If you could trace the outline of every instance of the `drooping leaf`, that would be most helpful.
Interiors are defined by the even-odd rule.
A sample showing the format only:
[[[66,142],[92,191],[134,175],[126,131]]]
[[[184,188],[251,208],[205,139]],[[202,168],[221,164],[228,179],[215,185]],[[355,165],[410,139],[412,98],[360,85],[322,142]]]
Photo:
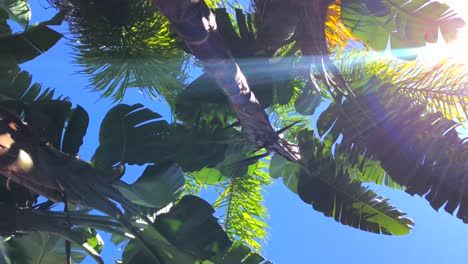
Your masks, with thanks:
[[[191,252],[196,255],[199,259],[204,260],[223,253],[228,249],[231,243],[224,231],[218,223],[217,219],[211,215],[216,211],[207,202],[195,196],[185,196],[175,205],[174,205],[168,213],[158,216],[154,224],[157,229],[163,234],[175,245],[184,250]]]
[[[172,251],[166,250],[171,258],[165,259],[166,263],[194,263],[195,260],[204,260],[212,257],[218,254],[223,254],[229,247],[231,243],[221,227],[213,216],[214,210],[210,205],[198,197],[192,196],[184,196],[177,204],[172,207],[168,213],[159,215],[156,219],[154,225],[168,241],[177,247],[179,251]],[[123,254],[123,263],[146,263],[153,262],[142,249],[135,241],[131,241],[125,248]],[[145,230],[145,235],[152,238],[153,243],[158,243],[162,238],[153,235]],[[182,252],[190,252],[190,256],[186,253],[182,254]]]
[[[67,153],[71,155],[77,155],[80,147],[83,143],[83,138],[85,135],[88,127],[89,119],[88,113],[82,107],[78,105],[71,113],[64,134],[62,144],[62,151]]]
[[[398,88],[389,83],[382,82],[374,76],[360,83],[359,95],[355,101],[346,101],[341,105],[335,105],[334,109],[339,111],[331,112],[337,119],[333,125],[338,133],[342,133],[343,139],[338,152],[347,155],[349,161],[357,164],[361,155],[367,158],[379,160],[382,167],[394,181],[401,185],[409,187],[405,190],[411,194],[417,194],[425,197],[436,211],[444,205],[447,212],[452,213],[458,208],[457,217],[467,222],[468,218],[467,208],[464,202],[468,194],[464,193],[464,178],[467,174],[465,165],[468,158],[468,147],[466,140],[462,140],[454,129],[457,125],[454,121],[446,119],[439,113],[426,113],[426,106],[415,103],[407,97],[398,93]]]
[[[31,84],[32,78],[30,74],[25,71],[21,71],[19,67],[16,64],[12,65],[3,65],[2,63],[0,74],[0,101],[3,102],[12,101],[31,102],[35,100],[39,100],[52,99],[54,92],[51,88],[41,89],[41,85],[37,83]]]
[[[42,135],[46,136],[47,139],[55,148],[60,149],[61,147],[63,130],[68,116],[71,110],[71,104],[69,101],[53,100],[48,101],[42,100],[44,101],[38,101],[30,105],[26,109],[26,118],[31,125],[35,127],[33,128]]]
[[[64,248],[65,240],[59,236],[54,234],[42,232],[29,232],[28,234],[14,237],[9,240],[5,243],[7,255],[17,263],[33,264],[34,263],[50,264],[61,263],[66,263],[66,256]],[[71,255],[73,261],[80,263],[86,256],[82,248],[74,247],[73,245]],[[93,233],[78,232],[77,235],[83,237],[87,236],[96,249],[102,248],[99,242],[92,239]],[[90,243],[89,247],[93,247]]]
[[[413,225],[413,221],[408,218],[404,218],[405,214],[390,205],[387,200],[380,197],[374,192],[362,186],[359,182],[351,180],[336,163],[330,153],[323,155],[323,150],[324,146],[314,137],[313,132],[304,130],[300,132],[298,136],[301,155],[301,159],[303,166],[299,174],[299,180],[297,189],[299,195],[304,202],[311,204],[314,209],[323,213],[325,216],[332,217],[337,221],[343,224],[369,232],[386,234],[391,235],[403,235],[408,233]]]
[[[434,1],[424,0],[407,1],[403,0],[396,1],[384,0],[367,1],[365,0],[350,0],[342,2],[342,19],[344,23],[358,39],[375,50],[381,51],[385,50],[389,37],[392,53],[399,58],[412,59],[417,55],[411,49],[425,46],[426,42],[434,43],[438,41],[438,36],[439,30],[446,42],[456,39],[457,33],[457,29],[464,26],[465,22],[452,11],[447,4],[443,4]]]
[[[138,180],[132,184],[127,184],[121,181],[114,183],[114,187],[118,189],[126,198],[136,204],[147,207],[162,208],[178,198],[183,191],[184,183],[184,174],[177,164],[172,163],[172,164],[152,166],[148,166]]]
[[[25,32],[0,37],[0,57],[4,60],[8,60],[19,64],[31,60],[45,52],[51,48],[61,39],[63,35],[48,27],[48,25],[53,25],[57,24],[58,20],[61,21],[61,14],[58,14],[57,16],[48,21],[43,22],[35,26],[28,28]],[[23,2],[22,0],[17,2]]]
[[[207,167],[213,167],[224,159],[225,150],[227,145],[237,133],[233,128],[226,129],[215,124],[208,124],[204,122],[196,127],[188,127],[183,124],[174,123],[170,125],[165,120],[158,120],[161,116],[138,104],[131,106],[122,104],[115,107],[108,112],[101,125],[100,138],[100,144],[93,157],[93,163],[100,168],[108,168],[120,162],[141,165],[147,163],[176,162],[185,172],[197,171]]]

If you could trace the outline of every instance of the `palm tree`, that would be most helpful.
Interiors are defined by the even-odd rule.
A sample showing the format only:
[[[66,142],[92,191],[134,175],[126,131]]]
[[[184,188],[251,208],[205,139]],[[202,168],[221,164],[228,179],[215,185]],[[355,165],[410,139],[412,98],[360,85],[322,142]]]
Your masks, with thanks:
[[[443,208],[452,214],[458,207],[457,217],[467,221],[465,182],[468,148],[454,128],[466,120],[468,94],[465,90],[463,69],[443,62],[432,68],[422,68],[415,62],[376,57],[369,49],[381,50],[390,35],[392,50],[399,56],[398,50],[417,47],[434,40],[434,30],[449,39],[463,22],[443,5],[423,2],[418,5],[397,5],[390,1],[295,1],[255,0],[252,15],[235,8],[235,21],[226,8],[210,9],[206,2],[154,0],[151,5],[146,1],[112,1],[116,6],[111,13],[108,0],[51,2],[61,11],[79,43],[75,44],[78,63],[91,78],[92,88],[105,91],[103,95],[121,99],[127,87],[137,87],[166,100],[172,106],[178,122],[169,123],[142,105],[117,105],[108,112],[101,125],[99,144],[90,164],[76,157],[88,124],[88,113],[80,107],[72,108],[66,98],[56,98],[50,89],[41,92],[40,85],[31,83],[30,75],[19,70],[17,63],[40,55],[33,50],[47,51],[62,36],[43,23],[22,33],[21,37],[8,31],[0,41],[10,47],[21,45],[22,50],[2,49],[2,57],[16,59],[3,66],[0,119],[1,138],[0,171],[6,178],[0,201],[2,234],[7,237],[25,231],[27,236],[13,236],[6,245],[7,255],[13,259],[25,258],[37,260],[43,250],[32,250],[30,241],[47,240],[50,261],[83,260],[83,250],[100,262],[101,242],[96,230],[113,232],[113,241],[130,241],[123,252],[123,262],[191,263],[200,260],[216,263],[249,261],[260,264],[264,259],[236,239],[259,251],[259,240],[266,236],[264,220],[267,212],[262,205],[261,186],[271,183],[270,177],[283,177],[290,189],[315,209],[343,224],[369,232],[396,235],[408,234],[413,225],[413,221],[360,183],[373,182],[424,196],[435,209]],[[190,56],[196,57],[206,72],[183,88],[183,67]],[[198,187],[209,184],[221,192],[213,206],[194,196]],[[135,183],[129,185],[120,179],[127,164],[147,165]],[[323,97],[331,104],[317,119],[317,132],[311,131],[309,117]],[[222,227],[213,216],[214,208],[224,211]],[[65,203],[64,213],[51,210],[51,204]],[[50,200],[37,205],[38,194]],[[87,208],[95,208],[106,215],[95,215]],[[348,41],[361,49],[349,50]],[[380,38],[369,37],[377,28]],[[168,68],[158,67],[170,61]],[[268,156],[274,153],[268,168]],[[96,30],[107,34],[92,34]]]

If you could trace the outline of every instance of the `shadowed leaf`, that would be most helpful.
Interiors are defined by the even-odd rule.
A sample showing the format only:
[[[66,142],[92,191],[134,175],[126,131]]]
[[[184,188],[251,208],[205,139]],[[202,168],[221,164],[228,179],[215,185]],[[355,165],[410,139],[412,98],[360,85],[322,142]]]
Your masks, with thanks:
[[[408,218],[404,218],[405,214],[390,205],[386,200],[379,196],[374,192],[362,186],[360,182],[350,180],[349,178],[337,164],[330,154],[323,155],[324,146],[313,136],[313,132],[304,130],[299,133],[298,137],[301,156],[301,161],[305,164],[298,176],[299,180],[297,189],[299,195],[304,202],[311,204],[314,209],[318,211],[323,212],[325,216],[332,217],[337,221],[343,224],[369,232],[391,235],[403,235],[408,233],[413,225],[413,221]]]

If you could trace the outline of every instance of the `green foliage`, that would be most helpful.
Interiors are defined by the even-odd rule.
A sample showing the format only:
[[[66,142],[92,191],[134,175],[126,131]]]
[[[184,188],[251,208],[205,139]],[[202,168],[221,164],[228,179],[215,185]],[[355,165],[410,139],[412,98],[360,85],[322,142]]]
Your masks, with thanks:
[[[229,248],[232,243],[229,239],[224,231],[218,223],[217,219],[211,215],[216,211],[207,202],[195,196],[185,196],[175,205],[174,205],[168,213],[158,216],[154,224],[173,244],[182,248],[183,250],[191,252],[201,260],[209,259],[216,255],[221,254]]]
[[[63,136],[62,147],[62,151],[76,156],[78,154],[80,146],[83,144],[83,138],[86,133],[89,122],[89,118],[88,114],[81,106],[77,105],[77,107],[70,113],[66,129]]]
[[[272,262],[268,261],[263,257],[257,253],[253,252],[250,248],[244,245],[240,242],[236,242],[229,250],[224,256],[219,256],[215,257],[213,261],[207,261],[202,264],[213,264],[211,263],[222,264],[238,263],[249,264],[272,264]]]
[[[15,34],[11,34],[11,31],[8,25],[0,32],[0,57],[2,60],[2,68],[4,64],[17,64],[29,61],[40,55],[55,45],[55,44],[64,36],[47,26],[61,24],[62,20],[61,14],[59,14],[49,20],[28,28],[23,32]],[[27,4],[27,2],[17,1],[20,2]]]
[[[461,69],[439,64],[433,69],[420,69],[418,64],[375,61],[366,54],[357,63],[339,53],[335,59],[357,96],[335,101],[319,117],[317,128],[321,141],[302,127],[310,125],[311,119],[297,115],[312,115],[326,94],[323,89],[330,76],[322,76],[322,84],[303,81],[303,62],[310,60],[298,56],[298,48],[304,48],[306,35],[295,29],[299,24],[296,6],[288,2],[276,1],[281,8],[273,8],[273,1],[256,1],[254,20],[237,8],[234,16],[222,8],[214,9],[219,32],[263,107],[267,107],[274,127],[280,128],[299,120],[303,122],[285,132],[284,139],[299,143],[300,161],[296,164],[274,154],[267,170],[268,157],[258,160],[254,146],[246,144],[235,124],[234,112],[215,81],[204,74],[183,88],[188,51],[171,30],[169,22],[147,1],[119,1],[49,0],[62,12],[51,20],[28,28],[30,11],[26,1],[0,0],[0,55],[2,59],[0,75],[0,105],[25,122],[40,136],[42,146],[52,146],[70,155],[49,148],[55,155],[68,157],[62,163],[49,165],[51,171],[58,167],[62,168],[51,182],[60,187],[57,202],[64,193],[71,203],[82,203],[90,208],[62,213],[51,211],[47,203],[34,206],[38,196],[27,189],[0,178],[0,234],[12,235],[6,243],[8,258],[21,263],[61,263],[65,261],[64,240],[73,241],[72,256],[77,263],[88,253],[99,263],[103,243],[93,228],[113,233],[112,241],[117,244],[128,240],[123,252],[123,263],[270,263],[258,254],[260,243],[267,236],[265,219],[268,215],[263,203],[262,187],[281,177],[285,185],[316,210],[340,223],[370,232],[397,235],[408,234],[414,223],[374,192],[361,186],[361,182],[373,182],[425,196],[436,210],[443,205],[451,214],[458,207],[458,217],[468,221],[463,182],[466,174],[467,144],[454,133],[456,123],[426,110],[437,110],[453,120],[466,121],[465,75]],[[31,83],[31,75],[19,69],[18,64],[33,59],[53,46],[63,36],[47,26],[60,24],[63,14],[76,41],[73,45],[75,58],[93,89],[103,92],[103,96],[121,100],[127,88],[136,88],[153,97],[164,97],[176,115],[177,122],[170,124],[159,115],[140,104],[130,105],[118,104],[108,112],[101,125],[98,146],[90,164],[76,158],[90,121],[87,113],[80,105],[73,109],[69,100],[54,100],[54,91]],[[393,50],[416,47],[435,41],[439,29],[446,41],[450,39],[462,22],[444,5],[423,0],[409,2],[342,0],[343,18],[359,39],[374,49],[384,49],[389,35]],[[146,165],[145,171],[131,185],[120,180],[125,164]],[[208,184],[221,194],[212,206],[198,197],[183,194],[197,193]],[[13,35],[6,21],[9,17],[26,27],[26,31]],[[64,170],[77,163],[81,165],[77,172]],[[100,210],[105,216],[91,215],[90,209]],[[308,28],[322,31],[323,23]],[[0,264],[7,261],[0,248]],[[222,215],[220,220],[214,217],[215,209]],[[214,0],[207,4],[213,7],[221,2]],[[383,82],[378,81],[373,75],[382,76]],[[328,74],[340,74],[332,69]]]
[[[214,211],[210,205],[198,197],[192,196],[184,196],[177,204],[172,207],[168,213],[162,214],[157,217],[154,225],[164,236],[171,243],[180,249],[167,255],[168,259],[160,263],[195,263],[194,260],[204,260],[209,259],[217,255],[223,255],[232,243],[216,220],[212,215]],[[134,240],[125,247],[123,254],[123,263],[148,263],[153,261]],[[146,231],[145,234],[152,238],[153,243],[157,243],[163,239]]]
[[[411,61],[411,62],[395,60],[378,54],[374,52],[368,52],[361,50],[343,50],[337,52],[336,63],[342,73],[347,77],[350,82],[358,82],[366,79],[372,75],[376,75],[384,81],[394,84],[397,88],[399,92],[409,97],[416,102],[427,106],[428,111],[433,112],[439,111],[447,118],[462,123],[468,120],[468,92],[465,88],[468,82],[464,64],[447,61],[442,61],[434,65],[419,61]]]
[[[456,39],[457,33],[457,29],[461,27],[465,24],[463,20],[450,10],[448,5],[426,0],[415,0],[409,2],[405,0],[392,1],[388,0],[348,0],[342,2],[342,20],[355,37],[372,48],[379,51],[385,50],[389,37],[392,53],[398,57],[408,59],[414,59],[414,53],[410,50],[405,50],[424,46],[426,42],[434,43],[438,41],[438,36],[439,30],[446,42]]]
[[[297,193],[298,176],[297,178],[300,167],[278,155],[274,155],[271,160],[269,168],[269,172],[271,177],[277,179],[282,177],[283,182],[292,192]]]
[[[101,1],[94,2],[79,0],[68,1],[56,0],[51,0],[52,4],[65,13],[70,30],[75,36],[76,40],[73,44],[75,51],[75,62],[83,68],[78,72],[89,78],[89,87],[96,91],[103,91],[102,97],[111,97],[115,100],[122,100],[127,88],[137,88],[145,94],[155,98],[162,98],[171,103],[174,99],[176,94],[182,90],[182,85],[186,78],[184,74],[186,56],[179,46],[169,27],[169,21],[150,5],[150,1],[141,0],[135,1],[128,0],[111,2]]]
[[[361,155],[368,159],[379,159],[382,167],[395,182],[408,187],[407,192],[411,194],[418,194],[425,197],[436,211],[445,204],[445,210],[451,214],[458,207],[457,217],[467,221],[468,212],[461,203],[465,195],[462,191],[463,174],[467,176],[465,163],[467,159],[468,149],[466,141],[459,138],[458,134],[454,129],[457,125],[454,121],[446,119],[439,113],[427,113],[424,105],[416,104],[407,97],[398,93],[398,88],[389,83],[378,80],[375,76],[354,85],[355,91],[359,96],[353,101],[346,101],[342,104],[335,103],[323,113],[318,122],[319,133],[326,131],[331,141],[335,142],[341,133],[343,137],[342,142],[337,150],[338,154],[347,154],[349,162],[355,163],[362,160]]]
[[[148,166],[138,180],[132,184],[127,184],[121,181],[114,183],[114,187],[118,190],[133,203],[143,206],[148,207],[162,208],[178,198],[181,194],[185,185],[184,175],[180,167],[176,164],[162,164],[158,166]]]
[[[92,160],[94,165],[101,168],[109,168],[118,163],[124,163],[142,165],[148,163],[177,162],[185,172],[189,172],[201,170],[205,167],[213,167],[224,159],[224,153],[228,144],[238,133],[233,128],[225,129],[214,124],[204,124],[195,128],[190,128],[184,125],[175,123],[170,125],[158,114],[151,111],[138,104],[132,106],[121,104],[116,106],[108,112],[101,125],[100,136],[100,144],[95,153]]]
[[[168,127],[168,123],[161,119],[161,115],[153,112],[145,108],[140,104],[136,104],[132,106],[121,104],[111,109],[107,114],[101,124],[101,128],[99,134],[99,142],[100,144],[92,158],[92,162],[96,167],[103,168],[109,168],[118,163],[125,163],[141,165],[155,161],[164,161],[168,159],[171,152],[167,150],[169,147],[160,142],[167,138]],[[157,133],[152,132],[157,131]]]
[[[266,170],[266,163],[260,159],[258,162],[250,166],[246,174],[239,174],[228,179],[228,181],[219,183],[223,190],[217,201],[212,205],[216,208],[225,208],[225,215],[221,218],[225,229],[231,239],[242,241],[256,250],[260,250],[259,240],[265,240],[267,235],[265,219],[268,215],[266,209],[263,204],[262,186],[271,184],[271,180]]]
[[[27,27],[29,22],[31,18],[31,12],[30,7],[27,0],[1,0],[0,3],[0,8],[6,10],[9,18],[10,19],[16,22],[22,26],[23,28]]]
[[[298,113],[302,115],[313,115],[317,107],[321,104],[322,100],[322,96],[320,91],[309,82],[295,101],[295,108]]]
[[[324,152],[325,145],[321,144],[314,136],[312,131],[301,131],[298,136],[301,159],[303,165],[297,175],[298,179],[297,190],[300,197],[303,201],[312,205],[315,210],[323,212],[325,216],[332,217],[337,221],[343,224],[369,232],[393,235],[403,235],[408,233],[413,225],[413,221],[408,218],[404,218],[405,214],[388,204],[387,200],[382,199],[376,193],[361,186],[360,182],[350,180],[344,171],[342,167],[338,167],[330,152]]]
[[[14,260],[17,263],[42,263],[47,264],[62,263],[66,263],[66,257],[63,250],[63,247],[65,240],[59,236],[48,233],[40,232],[31,232],[31,233],[9,240],[5,244],[7,253],[10,259]],[[77,251],[75,247],[72,251],[72,259],[76,262],[80,262],[87,256],[83,252]]]

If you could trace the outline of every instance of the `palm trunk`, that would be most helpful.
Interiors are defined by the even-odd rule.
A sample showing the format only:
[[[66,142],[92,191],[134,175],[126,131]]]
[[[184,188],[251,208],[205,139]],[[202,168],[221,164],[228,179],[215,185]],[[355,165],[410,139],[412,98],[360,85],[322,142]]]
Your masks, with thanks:
[[[244,134],[249,141],[258,147],[267,149],[267,151],[279,154],[290,160],[296,160],[295,156],[289,149],[287,143],[281,140],[276,132],[274,131],[264,110],[259,103],[254,94],[250,89],[246,78],[242,72],[239,66],[232,57],[229,49],[224,40],[217,30],[217,26],[214,15],[203,0],[199,1],[183,0],[153,0],[153,4],[170,20],[173,27],[178,34],[185,42],[196,58],[200,60],[209,76],[214,79],[227,97],[238,117]]]

